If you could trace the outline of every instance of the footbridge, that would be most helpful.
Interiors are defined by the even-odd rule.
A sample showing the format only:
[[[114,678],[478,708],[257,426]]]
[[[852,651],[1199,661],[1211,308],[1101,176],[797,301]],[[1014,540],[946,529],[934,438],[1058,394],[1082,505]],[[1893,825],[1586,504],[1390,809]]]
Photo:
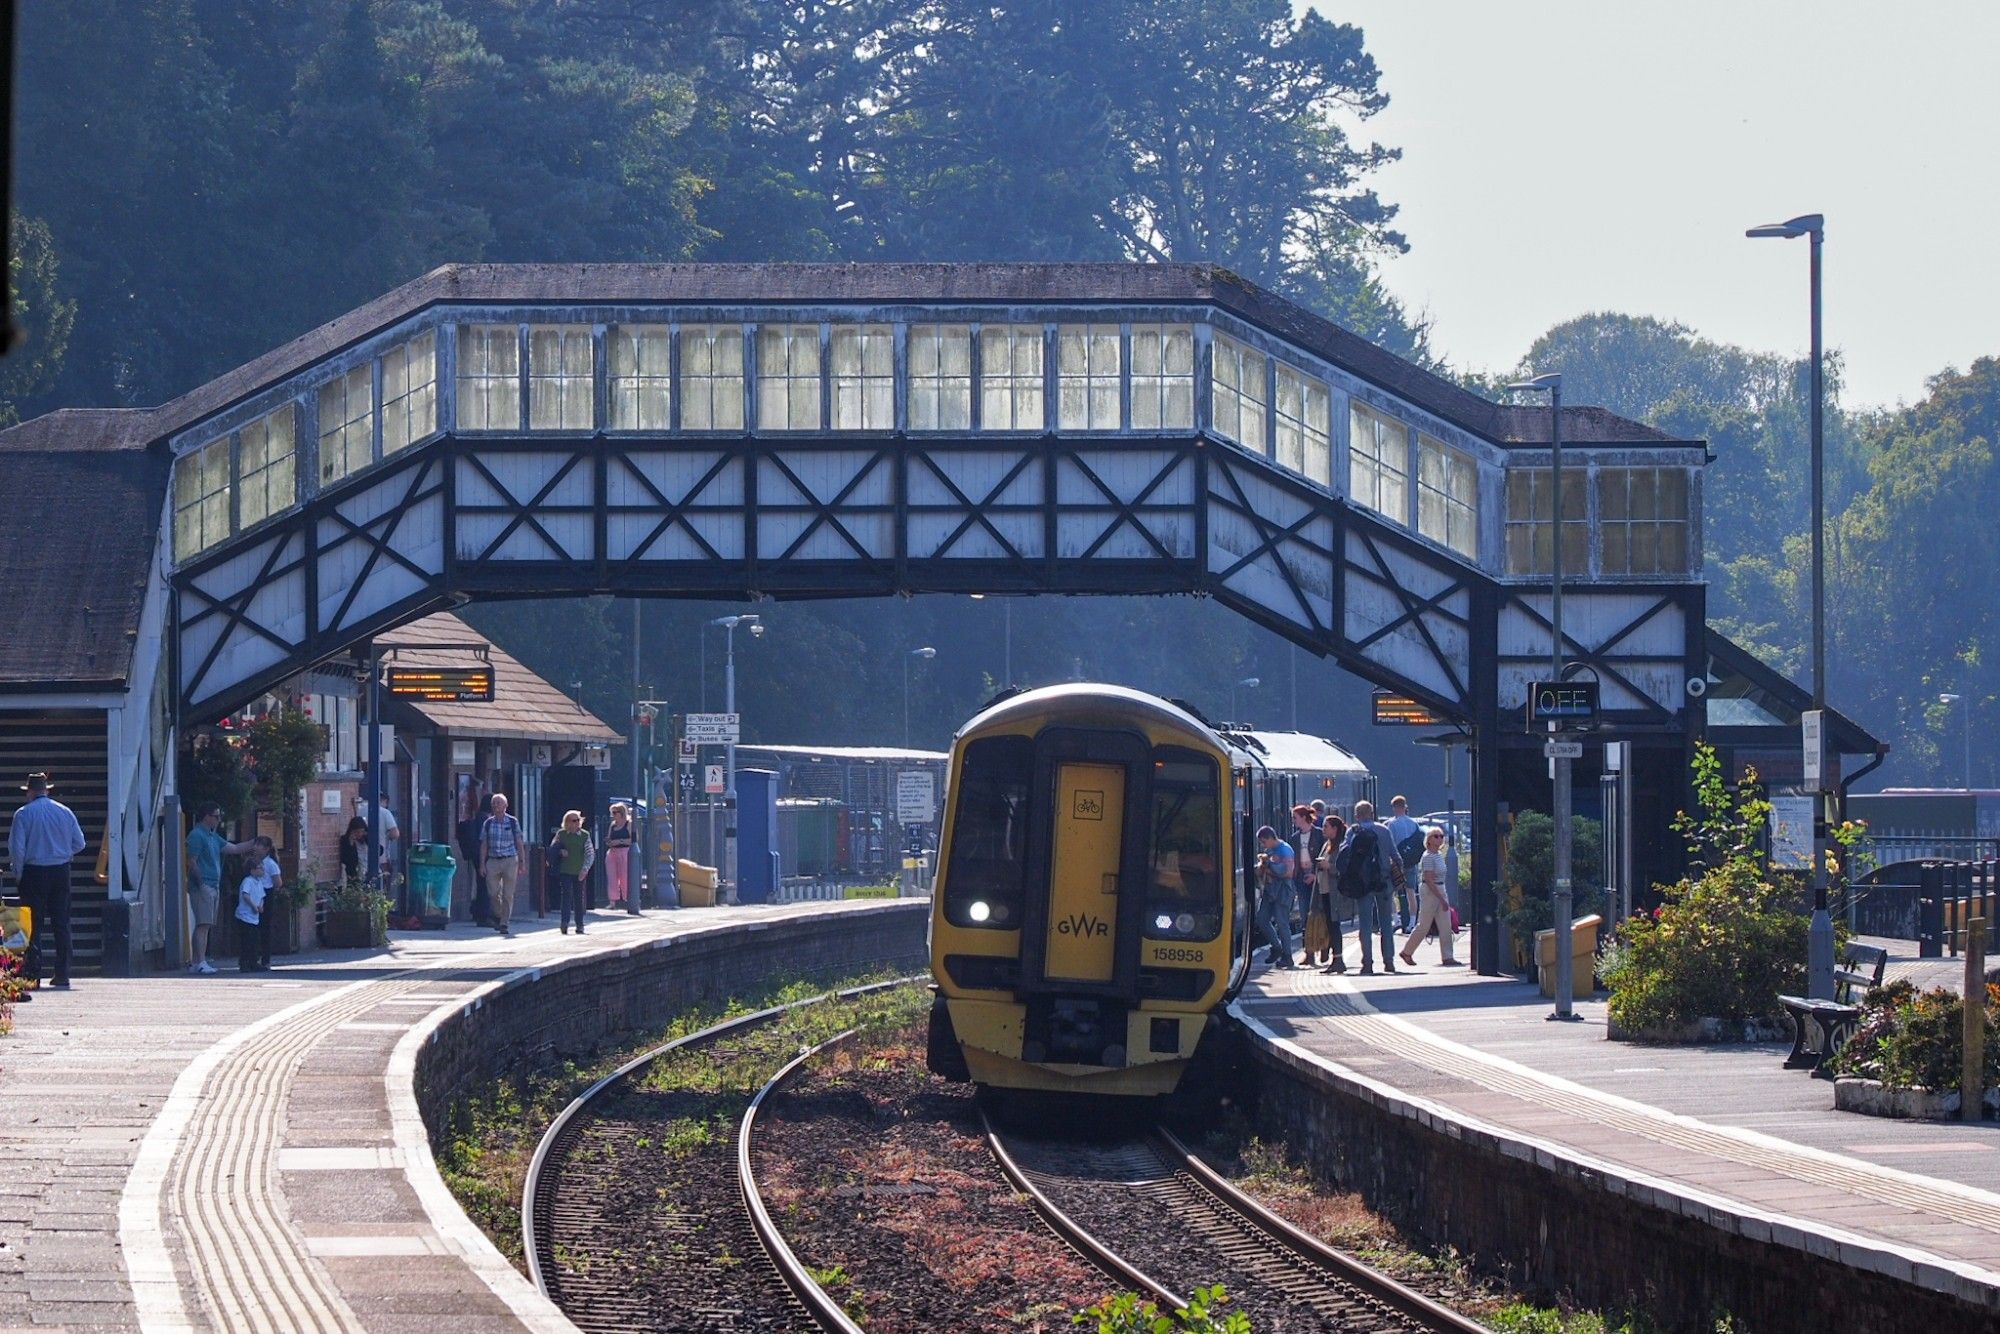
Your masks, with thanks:
[[[1565,657],[1596,675],[1610,725],[1681,771],[1690,680],[1705,670],[1699,496],[1706,448],[1587,407],[1564,410],[1564,514],[1551,514],[1548,411],[1494,404],[1214,267],[1161,265],[537,266],[444,267],[117,429],[173,460],[161,559],[174,710],[182,722],[206,721],[412,617],[466,598],[614,595],[791,598],[947,593],[1205,594],[1376,684],[1413,696],[1473,733],[1475,810],[1499,800],[1502,749],[1529,743],[1516,713],[1550,657],[1549,570],[1559,527],[1566,557]],[[1495,822],[1481,821],[1474,856],[1496,865]]]

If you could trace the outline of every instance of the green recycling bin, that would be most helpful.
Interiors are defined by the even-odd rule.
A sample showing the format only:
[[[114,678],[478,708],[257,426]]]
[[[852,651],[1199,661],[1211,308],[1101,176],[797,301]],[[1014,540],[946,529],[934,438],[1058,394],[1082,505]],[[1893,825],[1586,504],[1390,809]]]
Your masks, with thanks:
[[[408,858],[412,904],[426,927],[441,929],[449,923],[457,862],[449,845],[444,843],[415,843]]]

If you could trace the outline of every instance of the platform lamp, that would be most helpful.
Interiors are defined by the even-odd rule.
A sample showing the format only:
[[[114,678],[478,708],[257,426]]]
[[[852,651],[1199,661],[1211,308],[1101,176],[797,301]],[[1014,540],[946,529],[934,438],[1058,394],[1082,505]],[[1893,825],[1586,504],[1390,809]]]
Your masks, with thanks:
[[[909,749],[911,744],[910,717],[910,685],[909,666],[911,659],[931,660],[935,658],[937,650],[930,645],[908,651],[903,660],[903,745],[905,750]]]
[[[1551,756],[1554,858],[1551,904],[1555,954],[1555,1008],[1549,1018],[1558,1021],[1577,1021],[1573,1006],[1572,919],[1573,915],[1572,856],[1573,851],[1571,760],[1561,753]],[[1551,683],[1564,680],[1563,588],[1564,566],[1564,520],[1561,441],[1562,375],[1550,372],[1505,386],[1511,391],[1547,391],[1550,399],[1551,476]],[[1552,720],[1548,726],[1554,740],[1561,724]]]
[[[724,800],[725,814],[723,879],[733,890],[736,886],[738,817],[737,813],[736,742],[725,743],[725,785]],[[746,628],[753,638],[761,638],[766,628],[756,613],[714,618],[709,624],[724,627],[726,640],[725,673],[725,713],[736,714],[733,648],[733,632],[740,626]]]
[[[1810,432],[1812,653],[1812,708],[1819,720],[1824,738],[1826,654],[1823,530],[1824,522],[1822,280],[1823,214],[1808,214],[1780,223],[1749,228],[1746,237],[1762,239],[1809,239],[1810,365]],[[1828,834],[1826,766],[1821,762],[1819,790],[1814,793],[1813,849],[1812,873],[1814,908],[1808,935],[1808,993],[1811,998],[1831,1000],[1834,995],[1834,933],[1827,907],[1828,879],[1826,851]]]
[[[1254,689],[1260,686],[1262,680],[1256,676],[1249,676],[1233,682],[1231,686],[1231,696],[1230,723],[1236,723],[1241,721],[1238,712],[1238,699],[1237,692],[1239,688],[1248,689]]]

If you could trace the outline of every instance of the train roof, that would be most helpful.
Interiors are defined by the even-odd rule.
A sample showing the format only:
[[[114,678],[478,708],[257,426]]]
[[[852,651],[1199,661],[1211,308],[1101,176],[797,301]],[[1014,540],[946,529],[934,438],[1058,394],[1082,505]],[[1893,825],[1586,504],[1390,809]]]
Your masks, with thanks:
[[[1232,731],[1224,735],[1234,758],[1255,764],[1271,771],[1320,775],[1367,775],[1368,766],[1351,752],[1331,740],[1296,731]]]
[[[1220,750],[1230,750],[1229,742],[1202,718],[1176,703],[1131,687],[1102,683],[1067,683],[1029,689],[997,700],[968,720],[954,737],[955,742],[981,729],[1011,721],[1023,714],[1038,714],[1072,708],[1080,711],[1092,705],[1109,702],[1168,725],[1198,734]]]

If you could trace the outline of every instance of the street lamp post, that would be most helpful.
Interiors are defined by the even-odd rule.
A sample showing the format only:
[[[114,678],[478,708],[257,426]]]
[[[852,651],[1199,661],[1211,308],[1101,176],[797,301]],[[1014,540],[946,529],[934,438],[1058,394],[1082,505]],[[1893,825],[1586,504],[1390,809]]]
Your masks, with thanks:
[[[1573,911],[1572,866],[1572,789],[1571,760],[1559,753],[1551,758],[1554,858],[1551,904],[1553,921],[1556,977],[1553,1021],[1571,1021],[1578,1018],[1573,1009],[1574,984],[1571,934]],[[1548,392],[1550,399],[1551,445],[1551,683],[1560,683],[1564,678],[1563,591],[1564,565],[1564,522],[1561,431],[1562,375],[1550,373],[1507,386],[1512,390]],[[1560,724],[1552,719],[1547,727],[1552,739],[1558,735]]]
[[[1747,229],[1749,238],[1809,239],[1810,330],[1810,433],[1812,656],[1812,708],[1824,719],[1826,666],[1823,533],[1824,525],[1822,274],[1823,215],[1810,213],[1782,223]],[[1808,993],[1814,999],[1834,998],[1834,933],[1827,907],[1828,881],[1826,850],[1828,831],[1826,782],[1823,775],[1818,793],[1814,793],[1813,868],[1814,909],[1808,936]]]
[[[723,879],[733,892],[737,881],[737,841],[738,827],[736,769],[736,743],[731,741],[725,744],[724,841]],[[726,644],[725,669],[725,713],[734,715],[736,711],[733,648],[733,631],[740,626],[746,627],[754,639],[761,637],[766,629],[756,614],[718,617],[709,623],[725,628]]]
[[[1940,694],[1939,701],[1948,707],[1955,703],[1961,704],[1961,727],[1963,742],[1963,767],[1962,772],[1963,786],[1969,794],[1972,789],[1970,778],[1970,699],[1956,693],[1946,692]]]
[[[1233,682],[1231,686],[1231,712],[1230,722],[1235,723],[1242,721],[1238,714],[1238,701],[1237,694],[1238,688],[1253,689],[1258,687],[1261,683],[1260,677],[1250,676]]]
[[[903,746],[908,750],[911,744],[910,719],[910,688],[909,665],[912,658],[927,660],[933,659],[936,655],[936,648],[929,646],[924,646],[908,652],[903,660]]]

